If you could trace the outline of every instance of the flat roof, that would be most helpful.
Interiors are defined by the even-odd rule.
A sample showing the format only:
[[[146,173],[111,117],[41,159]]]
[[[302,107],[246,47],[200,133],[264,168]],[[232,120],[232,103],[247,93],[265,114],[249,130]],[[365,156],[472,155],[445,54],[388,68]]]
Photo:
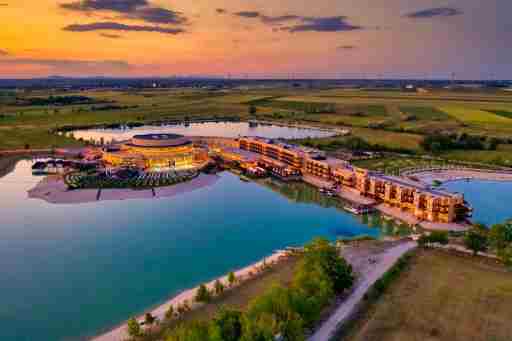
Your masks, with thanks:
[[[130,146],[149,148],[177,147],[193,143],[188,137],[181,135],[176,134],[156,133],[151,134],[137,135],[132,137],[130,143],[126,144]]]
[[[393,182],[405,187],[411,187],[420,191],[429,193],[434,196],[441,197],[453,197],[457,195],[457,194],[445,191],[437,190],[431,188],[427,186],[420,183],[413,182],[412,180],[409,180],[392,176],[389,176],[377,174],[371,174],[371,176],[378,178],[385,181]]]
[[[186,137],[183,135],[168,133],[150,133],[152,134],[148,134],[134,135],[133,138],[143,140],[171,140]]]
[[[233,147],[225,147],[221,149],[228,153],[236,154],[241,156],[242,157],[247,161],[254,161],[258,160],[261,156],[262,155],[252,152]]]

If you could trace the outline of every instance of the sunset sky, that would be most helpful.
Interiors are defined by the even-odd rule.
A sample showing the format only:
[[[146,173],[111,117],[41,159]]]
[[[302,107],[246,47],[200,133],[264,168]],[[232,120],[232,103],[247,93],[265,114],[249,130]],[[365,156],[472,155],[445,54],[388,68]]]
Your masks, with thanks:
[[[512,79],[512,0],[315,0],[81,0],[0,0],[0,78],[22,78],[53,75],[86,76],[156,76],[191,75],[224,75],[258,77],[288,77],[291,73],[296,77],[396,77],[447,78],[453,71],[460,79]]]

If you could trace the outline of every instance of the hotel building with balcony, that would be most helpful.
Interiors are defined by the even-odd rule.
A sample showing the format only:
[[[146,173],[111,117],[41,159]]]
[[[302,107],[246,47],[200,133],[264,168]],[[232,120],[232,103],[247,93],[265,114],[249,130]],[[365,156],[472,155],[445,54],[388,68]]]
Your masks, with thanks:
[[[246,137],[239,139],[239,149],[262,155],[258,162],[271,167],[280,167],[282,175],[293,172],[299,172],[305,176],[311,176],[332,182],[342,189],[348,190],[360,196],[370,198],[379,203],[405,211],[413,215],[420,220],[424,220],[432,222],[449,223],[454,222],[457,218],[456,209],[465,205],[463,195],[432,189],[423,184],[399,177],[392,177],[360,168],[354,167],[346,161],[326,157],[320,152],[313,149],[300,147],[261,138]]]

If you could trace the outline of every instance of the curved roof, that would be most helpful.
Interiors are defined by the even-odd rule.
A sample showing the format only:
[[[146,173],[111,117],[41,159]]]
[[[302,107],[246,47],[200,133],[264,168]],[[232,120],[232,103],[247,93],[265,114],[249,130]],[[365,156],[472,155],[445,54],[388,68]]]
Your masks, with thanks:
[[[155,134],[135,135],[131,140],[131,145],[138,147],[174,147],[186,145],[191,143],[190,139],[186,136],[174,134],[156,133]]]

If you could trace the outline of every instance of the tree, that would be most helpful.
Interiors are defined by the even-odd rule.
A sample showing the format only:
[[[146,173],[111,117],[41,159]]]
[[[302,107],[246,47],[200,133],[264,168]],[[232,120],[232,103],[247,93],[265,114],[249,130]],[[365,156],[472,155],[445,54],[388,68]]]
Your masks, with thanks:
[[[242,341],[275,341],[274,327],[276,324],[275,319],[269,314],[263,314],[255,318],[250,318],[244,317],[242,327],[242,337],[239,339]]]
[[[493,137],[489,139],[489,143],[487,149],[490,150],[496,150],[500,142],[500,140],[494,137]]]
[[[221,308],[221,309],[217,316],[213,319],[212,324],[212,334],[219,337],[220,340],[225,341],[238,341],[242,334],[242,314],[240,311],[232,310]]]
[[[502,224],[497,224],[493,225],[489,231],[489,239],[490,245],[498,251],[503,249],[509,245],[512,241],[512,220],[509,220]]]
[[[174,309],[173,305],[170,305],[165,314],[165,318],[170,320],[171,319],[174,317]]]
[[[498,255],[503,262],[507,267],[512,267],[512,245],[509,244],[509,245],[498,252]]]
[[[488,238],[486,234],[481,231],[477,228],[473,228],[467,232],[464,241],[465,244],[468,249],[472,250],[475,256],[479,253],[477,252],[482,252],[486,250],[488,245]]]
[[[249,114],[252,115],[256,114],[257,112],[257,107],[254,105],[250,105],[249,108]]]
[[[352,272],[352,266],[347,263],[343,258],[339,257],[338,252],[335,246],[330,244],[328,240],[321,238],[317,238],[305,246],[304,262],[311,262],[310,267],[319,266],[323,269],[332,282],[333,288],[336,293],[340,293],[352,286],[354,278]]]
[[[228,275],[228,282],[230,286],[233,286],[236,281],[236,274],[235,276],[234,272],[230,272]]]
[[[284,340],[290,340],[299,341],[304,340],[304,330],[303,332],[304,322],[302,317],[295,308],[295,297],[293,289],[278,286],[274,286],[265,294],[252,301],[247,311],[246,316],[249,321],[253,321],[252,325],[259,325],[262,320],[267,322],[264,331],[270,327],[272,331],[272,335],[276,335],[281,334]],[[247,341],[253,339],[246,337]],[[260,339],[266,340],[264,337]]]
[[[131,337],[137,337],[141,335],[141,329],[139,324],[136,319],[132,317],[132,318],[129,319],[127,323],[128,328],[128,332]]]
[[[220,295],[224,290],[224,286],[221,281],[217,279],[214,284],[214,288],[215,292],[216,295]]]
[[[197,302],[201,302],[206,303],[210,301],[211,299],[211,294],[207,287],[203,284],[201,284],[197,290],[196,294],[195,299]]]
[[[312,326],[314,322],[318,320],[322,310],[329,302],[333,298],[335,294],[331,280],[322,268],[318,266],[311,267],[311,264],[303,261],[302,260],[296,268],[292,284],[296,292],[293,298],[293,304],[295,309],[302,317],[306,326]]]
[[[145,314],[145,324],[151,326],[155,321],[155,317],[149,312]]]
[[[500,224],[496,224],[492,226],[489,232],[489,243],[491,247],[495,249],[497,254],[506,265],[508,266],[512,265],[512,220],[508,220],[504,223]]]

